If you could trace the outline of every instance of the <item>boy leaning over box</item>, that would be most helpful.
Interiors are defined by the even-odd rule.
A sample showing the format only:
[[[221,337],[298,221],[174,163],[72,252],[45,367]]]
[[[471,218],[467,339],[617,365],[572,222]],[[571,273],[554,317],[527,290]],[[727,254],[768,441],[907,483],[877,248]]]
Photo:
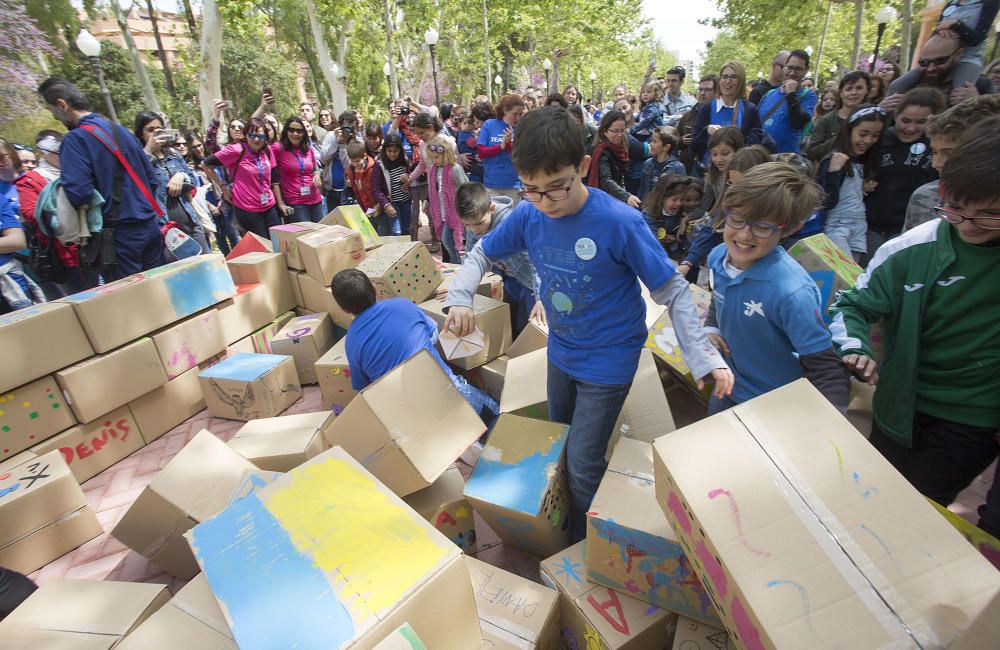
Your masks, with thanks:
[[[996,182],[996,170],[1000,168],[1000,118],[991,118],[972,127],[946,161],[939,179],[943,198],[936,209],[941,219],[922,224],[881,246],[851,291],[841,293],[830,309],[834,317],[830,330],[846,367],[877,388],[873,400],[873,425],[870,441],[920,492],[945,507],[998,457],[1000,420],[1000,267],[1000,187]],[[1000,535],[1000,486],[995,475],[985,506],[980,508],[979,527],[995,536]],[[868,328],[881,320],[886,354],[880,367],[872,357]]]
[[[778,243],[798,230],[819,204],[820,194],[816,185],[796,167],[782,161],[756,165],[726,190],[723,206],[723,243],[713,249],[708,258],[709,276],[713,299],[706,323],[710,338],[726,356],[737,379],[732,397],[711,397],[709,408],[710,415],[775,389],[804,376],[842,412],[846,412],[850,396],[850,377],[843,369],[823,319],[819,289],[805,270]]]
[[[653,300],[668,306],[686,361],[699,381],[712,374],[719,397],[730,394],[734,377],[700,325],[688,287],[636,211],[599,190],[583,186],[591,160],[585,153],[579,125],[565,109],[549,107],[528,112],[521,120],[511,156],[524,188],[521,194],[524,199],[502,223],[472,248],[450,287],[446,302],[448,313],[445,327],[462,336],[474,330],[473,297],[481,278],[494,261],[526,250],[541,279],[540,294],[549,324],[547,393],[550,419],[570,425],[567,454],[573,541],[585,538],[586,514],[604,471],[607,443],[630,387],[647,334],[639,280],[651,289]]]

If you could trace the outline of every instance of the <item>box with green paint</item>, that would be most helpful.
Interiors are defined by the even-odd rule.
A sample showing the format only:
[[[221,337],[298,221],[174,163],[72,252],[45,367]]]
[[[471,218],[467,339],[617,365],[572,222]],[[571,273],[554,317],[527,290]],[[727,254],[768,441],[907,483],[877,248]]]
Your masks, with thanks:
[[[49,375],[0,395],[0,462],[76,424],[75,420],[53,377]]]

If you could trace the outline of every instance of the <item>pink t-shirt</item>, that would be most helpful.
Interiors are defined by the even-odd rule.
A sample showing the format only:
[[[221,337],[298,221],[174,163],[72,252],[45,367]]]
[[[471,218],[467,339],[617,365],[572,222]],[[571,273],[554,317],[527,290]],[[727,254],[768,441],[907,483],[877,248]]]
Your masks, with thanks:
[[[316,204],[322,200],[322,195],[313,182],[313,175],[316,169],[316,162],[314,152],[310,146],[304,154],[298,148],[287,149],[280,143],[270,144],[272,154],[277,162],[281,191],[285,204],[291,205]],[[302,193],[302,188],[306,188],[306,193]]]
[[[266,147],[256,154],[247,146],[245,154],[239,158],[244,144],[232,144],[225,147],[214,155],[230,172],[233,179],[233,202],[236,207],[249,212],[264,212],[275,205],[276,201],[271,186],[271,170],[276,166],[271,151]],[[233,169],[238,159],[239,161],[238,169]]]

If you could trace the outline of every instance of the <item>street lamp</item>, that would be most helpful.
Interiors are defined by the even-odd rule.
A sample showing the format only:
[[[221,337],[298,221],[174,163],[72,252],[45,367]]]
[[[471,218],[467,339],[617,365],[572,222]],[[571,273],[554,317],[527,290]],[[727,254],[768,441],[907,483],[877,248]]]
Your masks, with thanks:
[[[546,81],[546,88],[548,91],[549,85],[549,81],[550,71],[552,67],[552,63],[550,59],[546,58],[542,64],[545,71]]]
[[[424,34],[424,39],[429,48],[431,59],[435,98],[435,105],[440,105],[440,101],[438,83],[436,69],[435,48],[439,38],[439,34],[431,25]]]
[[[501,94],[503,79],[501,75],[497,74],[494,79],[494,83],[496,84],[497,88],[497,97],[499,98]]]
[[[813,46],[809,45],[804,48],[804,50],[810,57],[813,55],[814,51]]]
[[[104,77],[100,62],[101,44],[92,34],[85,29],[81,29],[75,41],[78,48],[88,59],[93,69],[101,91],[106,103],[109,115],[114,123],[118,123],[118,118],[112,100],[110,93],[105,83]]]
[[[591,88],[591,102],[595,102],[595,86],[596,74],[593,70],[590,74]]]
[[[882,38],[888,22],[895,20],[897,16],[897,12],[893,7],[886,5],[881,8],[876,14],[877,28],[877,37],[871,65],[868,72],[874,72],[874,67],[877,60]]]

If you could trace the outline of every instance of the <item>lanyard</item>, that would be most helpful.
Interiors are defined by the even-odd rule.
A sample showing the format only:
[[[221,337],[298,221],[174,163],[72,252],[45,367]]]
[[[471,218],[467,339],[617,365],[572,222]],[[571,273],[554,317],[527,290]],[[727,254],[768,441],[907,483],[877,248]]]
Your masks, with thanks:
[[[305,172],[305,159],[302,155],[300,151],[296,150],[294,152],[300,168],[300,174],[304,179],[306,175]]]
[[[266,188],[268,184],[265,180],[265,175],[264,164],[261,162],[262,156],[259,152],[254,158],[254,162],[256,166],[259,173],[260,181],[262,187]]]

